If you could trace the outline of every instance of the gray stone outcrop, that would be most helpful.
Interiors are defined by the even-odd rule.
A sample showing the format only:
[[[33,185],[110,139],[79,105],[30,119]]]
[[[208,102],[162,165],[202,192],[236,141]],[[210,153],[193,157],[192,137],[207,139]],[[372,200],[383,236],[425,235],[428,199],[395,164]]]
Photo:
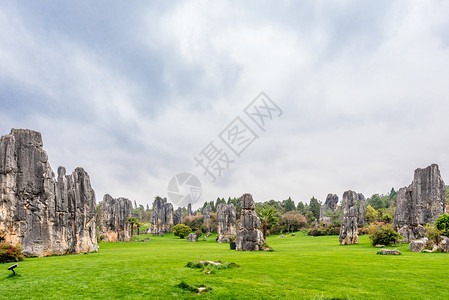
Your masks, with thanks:
[[[424,169],[417,168],[414,173],[414,178],[410,186],[399,189],[397,196],[397,202],[393,220],[393,225],[398,232],[404,237],[407,242],[418,238],[424,237],[425,233],[424,226],[428,223],[433,224],[438,216],[446,212],[445,186],[440,174],[438,165],[433,164]]]
[[[367,201],[365,197],[362,193],[358,193],[358,205],[357,203],[358,209],[358,226],[363,226],[367,223],[366,222],[364,217],[366,213]]]
[[[132,202],[128,199],[122,197],[115,199],[107,193],[103,198],[102,204],[100,210],[100,214],[98,222],[99,224],[100,234],[104,241],[114,242],[121,241],[129,241],[131,237],[131,225],[126,221],[132,216]]]
[[[193,216],[192,207],[191,203],[189,203],[187,207],[187,216]]]
[[[151,224],[149,232],[153,235],[157,235],[172,232],[173,230],[173,206],[171,203],[167,203],[167,198],[156,197],[153,203],[153,210],[151,214],[150,220]]]
[[[85,170],[77,167],[72,174],[66,175],[66,169],[59,166],[57,178],[52,170],[46,153],[43,148],[42,136],[39,132],[21,129],[12,129],[10,134],[2,136],[0,143],[0,236],[4,242],[21,246],[24,254],[28,256],[44,256],[49,255],[98,251],[97,241],[95,193],[91,186],[89,176]]]
[[[210,204],[207,204],[205,208],[203,210],[203,224],[207,229],[208,232],[212,231],[211,230],[211,218],[210,214],[212,211],[212,206],[211,208]]]
[[[181,224],[182,222],[182,208],[180,207],[178,207],[174,214],[174,225]]]
[[[197,242],[197,235],[194,233],[190,233],[187,237],[187,241],[192,242]]]
[[[217,242],[222,243],[226,243],[231,241],[232,237],[235,239],[236,237],[236,208],[232,203],[228,205],[222,203],[217,206]]]
[[[241,216],[239,224],[239,229],[237,233],[236,246],[236,250],[243,251],[256,251],[261,250],[265,242],[262,231],[260,229],[261,222],[255,211],[255,204],[251,194],[245,194],[240,198],[241,204]]]
[[[357,208],[358,196],[356,192],[351,191],[347,191],[343,193],[342,208],[342,215],[340,232],[339,239],[341,245],[354,244],[358,244],[358,217],[359,213]]]
[[[320,219],[319,221],[323,222],[326,226],[332,225],[332,219],[329,217],[325,215],[329,213],[333,213],[337,210],[337,206],[339,199],[338,195],[332,194],[328,194],[324,203],[321,207],[320,210]]]

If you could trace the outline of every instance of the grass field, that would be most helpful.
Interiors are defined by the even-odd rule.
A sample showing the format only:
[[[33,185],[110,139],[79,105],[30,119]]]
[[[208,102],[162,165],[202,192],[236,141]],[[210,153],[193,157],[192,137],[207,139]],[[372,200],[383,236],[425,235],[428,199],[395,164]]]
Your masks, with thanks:
[[[0,298],[11,299],[53,298],[58,299],[116,298],[135,299],[197,298],[242,299],[266,299],[270,298],[293,299],[448,299],[449,255],[442,253],[416,253],[408,251],[408,244],[398,246],[404,255],[398,256],[376,255],[377,249],[371,246],[367,236],[361,236],[359,245],[339,246],[338,236],[311,237],[300,234],[283,238],[268,236],[268,243],[274,248],[275,252],[241,252],[229,250],[229,244],[217,244],[213,235],[207,242],[191,243],[168,234],[163,237],[151,237],[151,242],[101,243],[99,252],[88,254],[31,258],[19,263],[17,270],[18,276],[12,277],[6,269],[10,264],[0,264]],[[187,261],[198,260],[219,260],[237,263],[241,268],[218,270],[213,274],[204,274],[199,270],[185,267]],[[210,288],[209,292],[199,295],[175,286],[182,281],[192,285],[204,285]]]

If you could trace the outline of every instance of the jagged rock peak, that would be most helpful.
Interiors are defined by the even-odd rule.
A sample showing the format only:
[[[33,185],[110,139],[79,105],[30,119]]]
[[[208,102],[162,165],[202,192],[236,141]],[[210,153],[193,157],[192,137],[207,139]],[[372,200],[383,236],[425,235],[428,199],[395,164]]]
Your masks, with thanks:
[[[441,176],[439,168],[437,164],[433,164],[423,169],[419,168],[414,171],[414,178],[410,186],[399,189],[396,201],[397,203],[393,220],[393,224],[396,230],[408,241],[423,237],[425,233],[424,226],[428,223],[433,224],[438,216],[446,212],[445,184]]]
[[[167,203],[167,198],[156,197],[153,203],[153,210],[151,214],[151,218],[150,223],[151,221],[150,234],[157,235],[167,233],[173,231],[173,225],[174,221],[173,216],[173,206],[171,203]]]
[[[261,250],[265,242],[262,231],[260,229],[261,222],[255,211],[255,203],[253,199],[251,194],[244,194],[240,199],[242,207],[238,233],[237,232],[236,246],[236,250],[245,251],[256,251]]]
[[[26,129],[12,129],[10,134],[4,135],[0,140],[0,235],[6,242],[21,246],[25,255],[30,256],[41,256],[57,254],[87,252],[97,251],[98,247],[96,235],[96,212],[95,193],[92,188],[88,174],[81,168],[76,168],[72,174],[66,176],[64,168],[60,167],[56,179],[49,163],[47,154],[43,148],[42,136],[39,132]]]
[[[228,205],[221,203],[217,207],[217,242],[222,243],[226,243],[231,241],[232,237],[235,239],[236,231],[236,208],[232,203]]]
[[[121,241],[129,241],[131,237],[131,225],[126,221],[132,216],[132,203],[129,199],[121,197],[115,199],[108,194],[105,193],[100,210],[100,219],[99,221],[100,235],[104,241],[114,242]]]
[[[357,193],[350,190],[343,193],[343,197],[342,204],[342,216],[340,232],[339,239],[341,245],[352,244],[358,244],[358,219],[359,213],[357,207],[357,203],[359,198]]]

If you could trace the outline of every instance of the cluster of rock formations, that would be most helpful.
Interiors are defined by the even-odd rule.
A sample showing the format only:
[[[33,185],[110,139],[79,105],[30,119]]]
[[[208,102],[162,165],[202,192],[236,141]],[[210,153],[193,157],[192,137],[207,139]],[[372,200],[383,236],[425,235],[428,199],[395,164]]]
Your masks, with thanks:
[[[217,206],[217,242],[221,243],[225,243],[230,242],[232,238],[235,238],[236,234],[236,208],[232,203],[228,205],[222,203]]]
[[[156,235],[167,233],[173,231],[174,218],[173,217],[173,206],[171,203],[167,203],[167,198],[156,197],[156,198],[153,204],[153,210],[151,214],[150,223],[151,221],[150,232],[151,234]]]
[[[130,235],[131,225],[126,221],[131,217],[132,211],[132,202],[125,198],[119,198],[115,199],[108,194],[104,195],[102,204],[100,210],[99,221],[98,219],[100,234],[104,241],[114,242],[121,241],[129,241],[131,237]]]
[[[12,129],[10,134],[2,136],[0,142],[0,237],[4,242],[21,246],[23,253],[27,256],[42,256],[58,254],[88,252],[97,251],[98,247],[97,241],[95,193],[91,186],[89,176],[85,170],[77,167],[72,174],[66,175],[66,169],[59,166],[57,179],[52,169],[46,153],[43,149],[41,133],[32,130]]]
[[[255,211],[255,203],[253,199],[251,194],[245,194],[240,198],[241,208],[241,216],[239,224],[239,229],[237,234],[236,243],[236,250],[243,251],[255,251],[262,250],[263,246],[265,242],[262,231],[260,229],[261,222]]]
[[[424,227],[427,223],[434,223],[438,216],[446,212],[446,207],[445,186],[440,174],[438,165],[434,164],[424,169],[417,168],[414,173],[414,178],[410,186],[402,188],[397,192],[397,203],[393,221],[393,225],[400,235],[404,237],[407,242],[415,239],[424,237],[426,231]]]
[[[341,245],[354,244],[358,244],[358,226],[364,216],[366,207],[366,201],[364,196],[353,191],[349,190],[349,191],[344,192],[343,197],[342,204],[342,215],[340,232],[339,236],[339,240]]]
[[[419,239],[418,239],[411,241],[409,247],[410,251],[419,252],[437,252],[435,251],[444,252],[449,252],[449,238],[445,236],[440,236],[442,237],[439,237],[438,241],[434,241],[430,240],[426,237]]]
[[[320,210],[320,220],[318,221],[322,222],[327,226],[332,225],[332,219],[329,217],[325,215],[328,213],[333,213],[337,210],[337,206],[339,199],[339,197],[335,194],[328,194],[324,203],[321,207]]]

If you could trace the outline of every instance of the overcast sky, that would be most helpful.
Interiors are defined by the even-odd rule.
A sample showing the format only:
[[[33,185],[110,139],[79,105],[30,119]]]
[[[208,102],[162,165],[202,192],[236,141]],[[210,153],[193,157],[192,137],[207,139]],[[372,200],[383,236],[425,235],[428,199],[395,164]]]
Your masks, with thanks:
[[[115,197],[123,196],[144,205],[151,203],[156,195],[167,196],[167,186],[173,176],[183,172],[194,173],[202,184],[201,202],[251,193],[256,201],[291,199],[307,203],[313,195],[323,202],[328,193],[342,194],[349,189],[371,196],[410,184],[414,169],[438,163],[444,180],[449,181],[449,1],[391,1],[161,1],[128,3],[109,1],[3,1],[0,6],[0,134],[8,134],[12,128],[27,128],[41,131],[53,170],[62,165],[70,172],[79,165],[88,171],[99,202],[106,192]],[[194,161],[211,142],[233,163],[213,182]],[[219,137],[237,117],[257,136],[237,157]],[[243,111],[262,91],[278,106],[262,131]]]

